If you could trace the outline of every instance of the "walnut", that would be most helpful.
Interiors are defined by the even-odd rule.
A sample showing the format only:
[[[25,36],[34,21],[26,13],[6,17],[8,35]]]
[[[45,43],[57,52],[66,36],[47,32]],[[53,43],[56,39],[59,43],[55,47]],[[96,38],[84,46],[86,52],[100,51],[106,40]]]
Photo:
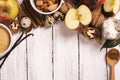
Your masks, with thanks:
[[[59,11],[58,11],[54,13],[53,16],[54,17],[56,21],[63,21],[64,19],[64,14]]]
[[[99,33],[97,29],[92,27],[87,27],[83,29],[83,33],[85,37],[87,37],[89,39],[96,39],[98,37]]]
[[[95,25],[95,27],[98,27],[102,25],[105,20],[105,18],[103,14],[100,14],[97,21]]]
[[[14,34],[18,33],[20,29],[20,25],[18,20],[14,20],[9,26],[9,28],[13,34]]]
[[[99,7],[95,9],[92,11],[92,20],[91,24],[95,27],[97,27],[101,26],[101,25],[105,19],[105,17],[101,12],[101,7]]]
[[[56,20],[52,17],[54,16],[48,15],[46,15],[45,18],[45,25],[48,27],[53,26],[53,25],[55,21]]]

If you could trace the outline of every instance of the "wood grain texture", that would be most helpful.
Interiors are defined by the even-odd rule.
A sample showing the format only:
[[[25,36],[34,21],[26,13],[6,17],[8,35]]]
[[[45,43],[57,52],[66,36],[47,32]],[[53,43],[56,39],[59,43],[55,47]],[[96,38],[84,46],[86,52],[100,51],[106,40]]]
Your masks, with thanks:
[[[33,34],[34,32],[34,37],[30,37],[27,41],[27,54],[28,52],[27,56],[28,56],[27,58],[28,62],[27,60],[28,70],[28,80],[52,80],[52,28],[47,28],[49,29],[43,28],[39,28],[37,29],[32,31]]]
[[[54,80],[78,80],[78,39],[77,32],[75,31],[68,30],[65,26],[65,24],[63,23],[58,23],[60,24],[55,24],[53,28],[53,35],[54,51]]]
[[[47,28],[46,27],[35,29],[30,32],[34,34],[33,38],[32,36],[27,39],[20,44],[11,54],[8,58],[0,71],[0,80],[109,80],[110,75],[109,74],[110,72],[108,64],[107,66],[105,59],[106,51],[104,48],[101,52],[100,49],[102,45],[97,44],[95,41],[92,41],[88,40],[76,31],[68,30],[65,26],[64,22],[63,22],[55,24],[53,27]],[[115,76],[116,80],[120,80],[120,75],[119,77],[120,71],[120,62],[116,65],[115,70]],[[19,34],[12,36],[14,37],[14,41],[18,38],[20,34]],[[116,48],[120,50],[120,47],[118,46],[114,48]],[[23,1],[21,0],[17,0],[21,3]],[[119,15],[116,17],[120,19],[120,15]]]
[[[14,80],[26,80],[26,75],[27,77],[26,72],[26,68],[27,70],[26,65],[26,40],[24,41],[16,48],[15,49],[15,50],[11,52],[13,53],[11,53],[2,67],[1,72],[1,80],[11,80],[9,79]],[[20,34],[16,35],[13,37],[14,42],[15,42],[17,38],[18,38]]]
[[[80,34],[79,36],[80,40],[80,80],[89,80],[87,79],[92,80],[107,80],[107,73],[106,69],[108,68],[106,68],[105,57],[106,51],[104,50],[100,51],[101,46],[94,41],[87,40],[87,39]]]

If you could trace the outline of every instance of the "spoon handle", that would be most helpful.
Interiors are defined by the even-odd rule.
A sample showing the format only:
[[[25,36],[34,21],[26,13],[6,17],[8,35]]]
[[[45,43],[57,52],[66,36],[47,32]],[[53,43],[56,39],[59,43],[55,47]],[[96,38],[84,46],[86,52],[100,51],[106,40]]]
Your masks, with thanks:
[[[114,67],[111,67],[111,80],[115,80],[115,71]]]

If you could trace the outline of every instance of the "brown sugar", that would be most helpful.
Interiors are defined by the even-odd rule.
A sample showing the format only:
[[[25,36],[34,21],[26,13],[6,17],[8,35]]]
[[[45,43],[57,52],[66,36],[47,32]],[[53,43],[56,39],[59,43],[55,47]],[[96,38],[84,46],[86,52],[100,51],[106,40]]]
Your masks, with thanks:
[[[116,49],[111,49],[108,53],[108,57],[113,60],[119,60],[119,51]]]
[[[0,54],[4,52],[6,49],[7,51],[8,46],[9,48],[10,42],[10,36],[8,32],[6,31],[8,30],[3,29],[5,28],[0,27]]]

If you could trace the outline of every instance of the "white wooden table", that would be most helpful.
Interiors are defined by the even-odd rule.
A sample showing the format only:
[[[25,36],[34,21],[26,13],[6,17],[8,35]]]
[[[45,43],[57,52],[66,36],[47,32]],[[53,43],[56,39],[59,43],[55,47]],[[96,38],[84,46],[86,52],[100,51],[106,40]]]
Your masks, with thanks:
[[[97,44],[95,41],[91,41],[86,39],[80,34],[76,31],[72,31],[67,29],[64,24],[64,22],[63,22],[55,24],[53,27],[47,28],[40,28],[31,31],[31,33],[34,33],[34,37],[30,37],[23,42],[13,51],[12,52],[8,58],[0,71],[0,80],[109,80],[109,74],[110,72],[108,64],[107,66],[105,59],[106,51],[104,48],[101,52],[100,49],[102,45]],[[116,65],[115,70],[115,74],[116,80],[120,80],[120,62]],[[15,41],[19,36],[21,34],[16,34],[18,35],[13,36]],[[120,49],[119,47],[115,47],[119,49]]]

